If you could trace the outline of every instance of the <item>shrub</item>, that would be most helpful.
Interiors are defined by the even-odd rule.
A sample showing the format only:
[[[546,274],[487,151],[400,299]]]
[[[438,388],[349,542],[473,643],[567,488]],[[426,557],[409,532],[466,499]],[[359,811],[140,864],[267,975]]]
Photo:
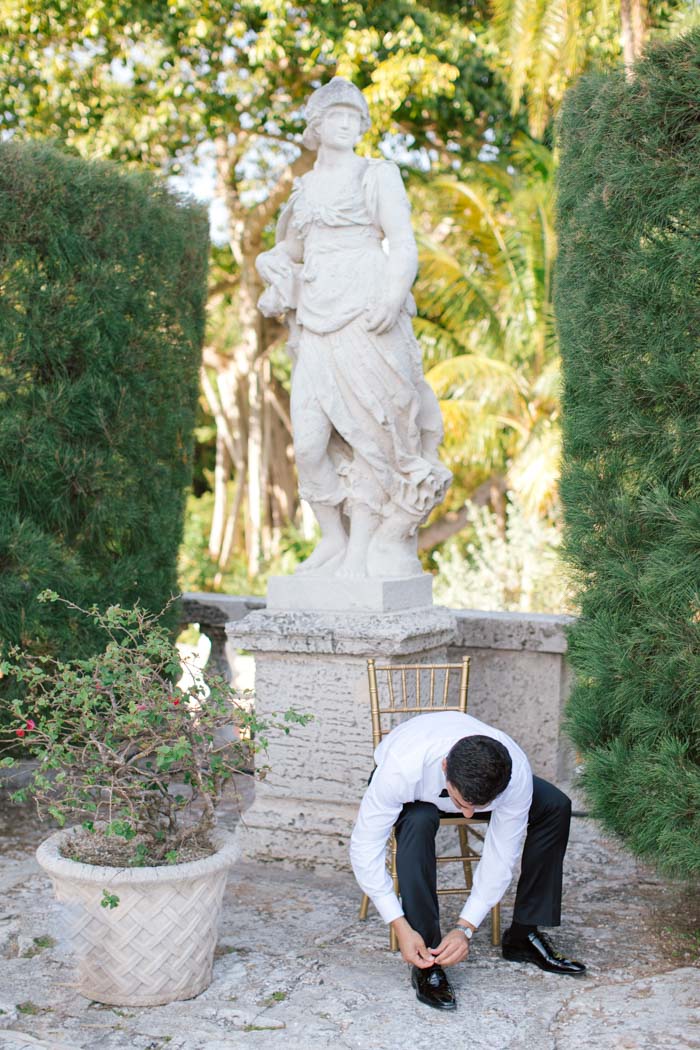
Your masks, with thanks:
[[[100,640],[94,624],[77,621],[68,608],[38,605],[35,597],[45,586],[72,595],[80,605],[139,604],[155,612],[176,589],[176,559],[182,528],[185,492],[192,474],[192,446],[206,290],[208,223],[205,209],[179,200],[150,175],[127,173],[112,164],[86,162],[47,145],[0,143],[0,567],[0,648],[14,643],[73,656],[89,653]]]
[[[440,572],[435,580],[435,601],[448,607],[558,614],[572,612],[571,597],[559,553],[561,533],[557,524],[526,514],[518,502],[510,501],[506,507],[506,526],[504,535],[496,515],[486,507],[470,506],[470,522],[472,538],[464,548],[455,537],[433,556]]]
[[[193,692],[186,693],[177,683],[182,671],[179,653],[160,615],[150,615],[139,607],[84,610],[48,591],[40,597],[53,605],[63,604],[91,621],[103,639],[103,650],[86,659],[63,661],[11,650],[11,661],[4,661],[3,673],[22,688],[22,697],[11,702],[14,721],[5,732],[5,745],[20,742],[26,755],[37,760],[29,785],[10,796],[17,802],[32,796],[42,817],[51,816],[63,827],[67,817],[83,819],[83,832],[72,839],[71,856],[86,862],[118,865],[175,863],[214,851],[210,836],[215,826],[215,812],[227,783],[250,764],[250,753],[266,748],[266,733],[273,728],[288,732],[291,724],[308,720],[289,708],[280,719],[261,721],[220,676],[195,671]],[[0,763],[10,768],[17,763],[12,755]]]
[[[649,51],[628,82],[622,73],[584,77],[569,95],[562,114],[559,207],[560,249],[555,297],[564,365],[564,448],[561,490],[565,511],[567,554],[580,582],[581,617],[570,632],[570,658],[578,679],[568,709],[568,727],[584,758],[584,784],[595,815],[625,840],[632,850],[669,872],[687,875],[700,869],[700,558],[698,540],[700,533],[700,365],[697,278],[700,267],[700,142],[697,103],[700,92],[700,30]]]

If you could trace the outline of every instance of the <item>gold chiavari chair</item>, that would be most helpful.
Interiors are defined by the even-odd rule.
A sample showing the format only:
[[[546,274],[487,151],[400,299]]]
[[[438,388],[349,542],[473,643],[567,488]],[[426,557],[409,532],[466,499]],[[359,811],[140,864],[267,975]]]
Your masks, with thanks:
[[[466,714],[469,673],[469,657],[465,656],[460,663],[414,664],[397,664],[377,667],[375,659],[367,660],[372,726],[373,748],[377,747],[380,742],[400,720],[408,716],[438,711],[458,711]],[[468,819],[460,815],[440,817],[440,827],[453,827],[458,831],[459,853],[436,857],[438,864],[458,863],[462,865],[465,886],[456,888],[438,887],[438,896],[465,895],[472,887],[472,865],[478,863],[480,855],[474,847],[474,840],[483,844],[487,823],[477,817]],[[395,892],[400,896],[396,859],[397,844],[393,830],[388,843],[387,866],[393,882]],[[500,904],[491,909],[492,944],[496,946],[500,943]],[[363,921],[367,917],[369,902],[367,895],[363,895],[358,917]],[[399,948],[394,930],[390,927],[390,947],[393,952]]]

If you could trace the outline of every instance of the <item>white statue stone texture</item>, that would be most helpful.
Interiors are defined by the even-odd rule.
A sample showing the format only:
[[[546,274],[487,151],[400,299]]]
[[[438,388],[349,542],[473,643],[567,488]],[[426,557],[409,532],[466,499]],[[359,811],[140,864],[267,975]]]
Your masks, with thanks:
[[[417,250],[410,220],[410,207],[398,167],[390,160],[361,158],[353,150],[370,125],[368,107],[360,90],[339,76],[313,93],[306,104],[304,144],[318,153],[313,169],[297,180],[279,218],[275,248],[258,256],[256,267],[267,286],[258,303],[264,316],[283,315],[290,329],[289,349],[293,362],[291,412],[300,496],[308,501],[319,523],[322,539],[296,572],[335,577],[412,577],[423,572],[417,557],[417,527],[443,499],[452,476],[437,458],[443,431],[438,401],[423,377],[420,350],[411,325],[417,309],[410,290],[417,274]]]

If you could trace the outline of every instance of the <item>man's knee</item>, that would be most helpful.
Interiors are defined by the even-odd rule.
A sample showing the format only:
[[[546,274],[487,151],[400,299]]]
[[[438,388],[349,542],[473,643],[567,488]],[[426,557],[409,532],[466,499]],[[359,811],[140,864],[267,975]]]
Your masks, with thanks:
[[[405,804],[400,815],[396,825],[397,838],[406,830],[418,835],[427,834],[435,834],[439,826],[439,811],[434,804],[427,802],[415,802]]]
[[[556,797],[553,801],[553,805],[558,818],[562,825],[568,826],[570,824],[572,809],[572,803],[570,798],[563,792],[555,787]]]
[[[544,819],[550,822],[557,822],[563,827],[568,827],[571,818],[572,806],[571,799],[556,786],[540,778],[533,777],[533,803],[531,809],[531,819]]]

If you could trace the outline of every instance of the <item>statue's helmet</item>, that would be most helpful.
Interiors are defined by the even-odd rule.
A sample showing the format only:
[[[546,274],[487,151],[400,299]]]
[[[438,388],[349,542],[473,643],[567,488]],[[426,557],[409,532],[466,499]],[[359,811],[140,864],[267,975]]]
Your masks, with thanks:
[[[305,147],[312,150],[318,150],[319,144],[318,127],[326,110],[333,105],[349,105],[360,113],[360,134],[364,135],[371,125],[368,106],[363,94],[356,86],[342,77],[336,76],[331,81],[314,91],[307,100],[303,112],[306,125],[302,140]]]

